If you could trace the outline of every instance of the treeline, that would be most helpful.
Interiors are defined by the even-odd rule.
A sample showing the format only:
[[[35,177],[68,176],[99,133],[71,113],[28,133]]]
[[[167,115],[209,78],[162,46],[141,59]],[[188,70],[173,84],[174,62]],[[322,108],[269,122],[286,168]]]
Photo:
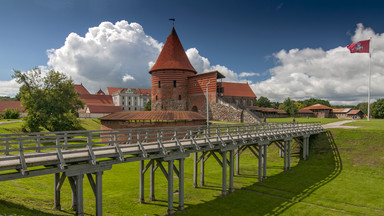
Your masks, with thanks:
[[[317,104],[320,104],[331,107],[331,105],[329,101],[320,99],[311,98],[306,100],[298,101],[293,100],[289,98],[286,99],[283,103],[277,102],[272,102],[266,97],[261,96],[258,100],[256,100],[254,104],[255,106],[264,107],[268,107],[283,110],[292,115],[296,113],[298,111],[297,110],[305,108],[305,107]]]
[[[293,115],[300,109],[313,105],[317,104],[321,104],[333,108],[351,108],[355,110],[361,110],[364,114],[368,114],[368,103],[366,102],[360,103],[354,106],[348,105],[331,105],[329,101],[327,100],[312,98],[305,100],[300,100],[296,101],[288,98],[282,103],[278,102],[272,102],[266,97],[261,96],[260,98],[255,101],[254,105],[260,107],[266,107],[278,109],[283,110],[292,115]],[[378,100],[370,105],[370,115],[376,118],[384,118],[384,98]]]

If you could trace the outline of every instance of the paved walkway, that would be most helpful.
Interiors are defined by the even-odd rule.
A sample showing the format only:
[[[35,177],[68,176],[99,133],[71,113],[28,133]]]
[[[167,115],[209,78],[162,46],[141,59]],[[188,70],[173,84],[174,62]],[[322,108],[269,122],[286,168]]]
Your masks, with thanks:
[[[5,124],[15,123],[20,122],[24,122],[22,120],[18,120],[16,121],[10,121],[0,122],[0,125]]]
[[[347,120],[345,121],[341,121],[330,123],[323,125],[322,125],[324,129],[332,128],[336,128],[351,129],[355,129],[360,128],[362,127],[354,126],[343,126],[343,124],[353,122],[352,120]]]

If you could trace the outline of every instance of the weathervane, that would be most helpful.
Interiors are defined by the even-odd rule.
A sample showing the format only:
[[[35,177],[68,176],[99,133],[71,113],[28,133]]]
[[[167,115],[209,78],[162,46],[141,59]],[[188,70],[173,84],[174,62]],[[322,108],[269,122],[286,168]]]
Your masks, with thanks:
[[[168,19],[171,21],[172,21],[173,26],[174,26],[175,20],[174,16],[173,18]]]

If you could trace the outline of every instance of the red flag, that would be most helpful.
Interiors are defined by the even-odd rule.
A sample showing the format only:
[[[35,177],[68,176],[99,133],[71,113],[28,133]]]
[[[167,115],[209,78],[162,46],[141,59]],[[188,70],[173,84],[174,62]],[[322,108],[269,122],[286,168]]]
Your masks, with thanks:
[[[369,46],[370,40],[364,40],[366,41],[362,41],[356,42],[347,46],[347,47],[350,51],[352,53],[369,53]]]

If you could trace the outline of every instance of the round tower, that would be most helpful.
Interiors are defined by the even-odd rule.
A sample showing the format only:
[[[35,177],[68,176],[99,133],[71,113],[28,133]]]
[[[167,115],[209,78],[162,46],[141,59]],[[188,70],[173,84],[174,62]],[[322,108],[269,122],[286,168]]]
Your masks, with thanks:
[[[161,52],[160,53],[156,62],[149,72],[152,76],[151,99],[151,110],[155,111],[170,110],[188,110],[188,77],[196,74],[197,73],[191,64],[177,35],[177,34],[173,26],[170,34],[167,39]]]

